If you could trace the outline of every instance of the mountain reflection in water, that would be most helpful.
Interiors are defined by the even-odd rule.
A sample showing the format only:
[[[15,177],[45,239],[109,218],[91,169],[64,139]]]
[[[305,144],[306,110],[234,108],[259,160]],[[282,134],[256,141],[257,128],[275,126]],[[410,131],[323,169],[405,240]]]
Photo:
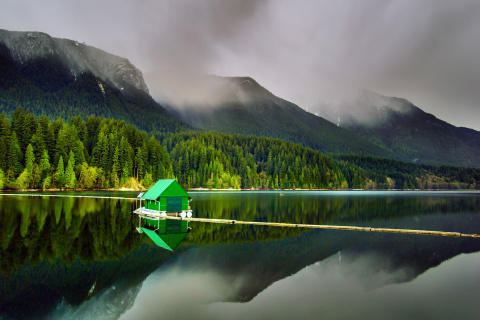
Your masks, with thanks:
[[[190,310],[193,317],[198,318],[195,314],[200,314],[205,319],[398,319],[479,319],[480,311],[480,267],[480,253],[460,255],[429,270],[411,282],[392,285],[386,285],[404,280],[409,270],[401,269],[390,272],[379,271],[374,266],[378,261],[378,257],[366,254],[350,260],[339,262],[336,256],[306,268],[294,275],[273,284],[252,301],[245,304],[217,303],[205,306],[199,310]],[[137,313],[143,319],[148,319],[155,310],[152,305],[150,314]],[[133,308],[123,319],[139,308]],[[143,295],[140,291],[139,298]]]
[[[232,318],[260,307],[259,301],[272,305],[279,299],[278,310],[270,311],[280,317],[282,299],[292,299],[291,308],[299,310],[298,317],[309,317],[302,313],[322,305],[324,315],[335,309],[335,304],[320,304],[319,300],[329,301],[324,291],[313,290],[313,283],[326,288],[327,281],[339,284],[330,288],[332,299],[340,299],[340,293],[353,299],[355,292],[360,301],[383,289],[385,285],[420,280],[430,269],[459,254],[480,251],[480,241],[472,239],[335,231],[216,225],[192,223],[193,231],[175,252],[169,253],[153,245],[148,238],[136,233],[137,218],[132,215],[133,201],[112,199],[0,197],[0,262],[2,273],[0,277],[0,318],[100,318],[117,319],[122,313],[127,318],[157,317],[161,314],[167,318],[188,316],[195,309],[194,318],[232,312]],[[422,229],[480,233],[480,193],[370,192],[285,192],[284,198],[273,192],[237,192],[233,193],[191,193],[195,200],[192,205],[196,216],[245,220],[329,224],[343,224],[398,228]],[[303,289],[293,282],[291,291],[274,290],[276,286],[294,279],[316,268],[320,265],[320,280],[310,277]],[[348,276],[354,277],[349,282],[362,284],[351,289],[346,284]],[[217,303],[221,301],[248,302],[240,305]],[[268,302],[267,297],[275,297],[272,291],[284,294]],[[258,310],[258,317],[269,313],[266,307],[263,313]],[[331,273],[339,268],[339,273]]]

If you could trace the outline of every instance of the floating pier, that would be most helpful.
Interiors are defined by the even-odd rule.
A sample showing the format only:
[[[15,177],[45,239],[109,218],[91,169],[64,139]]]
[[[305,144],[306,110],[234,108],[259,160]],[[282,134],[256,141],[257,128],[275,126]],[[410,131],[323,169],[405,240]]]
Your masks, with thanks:
[[[317,229],[340,230],[352,231],[375,232],[422,235],[452,237],[461,237],[480,238],[480,234],[466,234],[455,232],[434,231],[424,230],[402,229],[381,228],[363,227],[348,226],[328,225],[299,224],[287,223],[264,222],[246,221],[222,219],[196,218],[186,218],[171,216],[165,216],[164,219],[187,220],[185,221],[193,222],[212,223],[219,224],[242,225],[268,226],[277,227],[305,228],[310,229]]]
[[[343,230],[350,231],[377,232],[422,235],[450,237],[459,237],[480,238],[480,234],[466,234],[455,232],[405,229],[380,228],[348,226],[326,225],[297,224],[289,223],[262,222],[221,219],[198,218],[182,217],[167,215],[160,216],[159,212],[155,210],[151,210],[144,208],[139,208],[134,211],[135,214],[143,216],[147,218],[154,218],[183,220],[197,222],[223,224],[229,224],[265,226],[316,229]],[[138,198],[112,197],[104,196],[69,195],[51,194],[36,194],[2,193],[0,196],[17,196],[40,197],[65,197],[84,198],[107,199],[138,200]],[[191,214],[190,207],[187,212]]]

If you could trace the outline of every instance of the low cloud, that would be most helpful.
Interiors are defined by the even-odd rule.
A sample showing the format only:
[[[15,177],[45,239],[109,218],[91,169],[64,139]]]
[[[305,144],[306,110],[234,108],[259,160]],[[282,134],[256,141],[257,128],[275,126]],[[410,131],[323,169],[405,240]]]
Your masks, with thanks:
[[[480,92],[477,88],[480,81],[480,43],[477,39],[480,32],[480,3],[475,0],[462,0],[454,2],[446,0],[376,0],[354,1],[302,0],[251,1],[245,0],[220,1],[200,0],[174,1],[108,1],[97,2],[90,0],[74,3],[57,0],[48,0],[41,3],[27,0],[11,1],[1,0],[0,29],[44,31],[54,36],[78,40],[128,58],[145,73],[169,70],[224,76],[250,76],[275,94],[306,108],[326,100],[345,95],[352,89],[365,88],[387,95],[407,98],[420,107],[450,122],[479,129],[480,107]],[[153,92],[163,88],[151,88]]]
[[[383,94],[407,98],[421,108],[455,124],[468,126],[480,129],[480,125],[474,120],[479,112],[480,93],[475,86],[480,80],[480,65],[476,62],[480,52],[480,43],[475,39],[480,30],[480,4],[476,1],[462,1],[454,4],[449,1],[391,1],[370,0],[360,2],[303,1],[299,2],[279,1],[229,2],[199,2],[170,5],[146,38],[151,40],[143,50],[149,66],[144,69],[159,72],[169,68],[223,76],[250,76],[275,94],[306,108],[319,103],[345,96],[358,89],[369,89]],[[163,90],[157,86],[154,90]]]

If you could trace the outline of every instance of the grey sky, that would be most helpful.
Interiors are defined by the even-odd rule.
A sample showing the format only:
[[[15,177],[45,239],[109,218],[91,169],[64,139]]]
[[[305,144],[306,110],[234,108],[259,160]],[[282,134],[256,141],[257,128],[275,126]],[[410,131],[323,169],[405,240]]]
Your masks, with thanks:
[[[26,30],[43,31],[53,36],[77,40],[127,58],[145,73],[180,68],[185,70],[224,76],[251,76],[275,94],[296,103],[305,108],[322,100],[348,93],[351,88],[366,88],[383,94],[407,98],[419,107],[453,124],[480,130],[480,1],[403,0],[285,1],[213,1],[201,0],[179,1],[137,0],[126,1],[98,0],[71,1],[61,0],[29,1],[25,0],[6,1],[0,0],[0,28],[11,30]]]

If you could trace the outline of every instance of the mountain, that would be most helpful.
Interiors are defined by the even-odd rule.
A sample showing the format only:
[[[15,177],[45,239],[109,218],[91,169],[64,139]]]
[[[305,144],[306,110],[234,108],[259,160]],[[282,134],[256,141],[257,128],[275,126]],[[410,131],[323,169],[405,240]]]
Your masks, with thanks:
[[[363,137],[374,143],[391,151],[395,159],[410,162],[431,163],[429,164],[480,167],[480,132],[468,128],[456,127],[425,112],[405,99],[384,96],[364,90],[353,97],[337,103],[324,103],[309,109],[313,113],[335,123],[339,126]]]
[[[194,76],[179,86],[175,85],[176,79],[169,77],[164,81],[155,83],[155,88],[162,88],[161,92],[157,95],[157,99],[171,112],[195,127],[206,130],[234,134],[241,134],[279,138],[301,144],[324,152],[335,153],[349,153],[379,156],[389,156],[388,152],[357,135],[338,127],[322,118],[305,111],[296,105],[274,95],[259,84],[254,79],[247,77],[232,77]]]
[[[92,115],[124,120],[146,130],[165,131],[179,131],[189,128],[187,124],[173,117],[161,106],[151,98],[141,72],[126,59],[111,54],[96,48],[70,40],[53,38],[42,32],[17,32],[0,30],[0,110],[11,114],[19,105],[38,115],[45,114],[53,118],[60,116],[67,118],[78,115],[85,117]]]
[[[250,77],[187,76],[187,83],[178,80],[182,77],[168,75],[161,83],[152,82],[155,97],[160,104],[151,97],[141,72],[127,60],[93,47],[70,40],[53,38],[46,34],[38,32],[14,32],[0,29],[0,110],[10,114],[20,106],[38,116],[44,114],[52,118],[61,117],[65,119],[79,115],[85,118],[91,115],[123,120],[147,131],[174,132],[189,130],[193,127],[218,132],[272,137],[289,140],[327,153],[360,154],[412,162],[478,167],[480,163],[480,133],[474,130],[456,127],[425,112],[406,100],[382,96],[365,90],[355,97],[335,104],[323,104],[305,111],[296,105],[274,95]]]

